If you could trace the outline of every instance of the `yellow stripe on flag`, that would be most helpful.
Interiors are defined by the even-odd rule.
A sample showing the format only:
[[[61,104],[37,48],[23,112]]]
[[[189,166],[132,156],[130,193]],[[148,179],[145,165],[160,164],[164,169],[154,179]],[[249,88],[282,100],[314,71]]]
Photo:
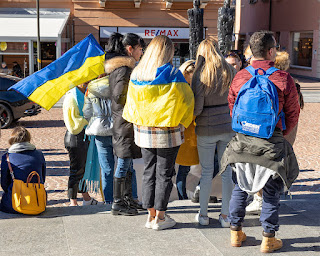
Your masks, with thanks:
[[[79,69],[71,71],[55,79],[49,81],[45,83],[39,87],[28,97],[30,100],[35,102],[47,110],[51,109],[51,108],[67,91],[71,89],[77,85],[84,83],[95,78],[100,75],[104,73],[104,65],[105,55],[100,55],[102,56],[89,57]]]

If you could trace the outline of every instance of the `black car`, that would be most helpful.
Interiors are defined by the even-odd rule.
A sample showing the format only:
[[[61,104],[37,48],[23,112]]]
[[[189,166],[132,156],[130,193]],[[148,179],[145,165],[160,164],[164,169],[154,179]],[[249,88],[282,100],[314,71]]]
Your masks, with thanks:
[[[6,90],[17,82],[21,80],[21,78],[16,77],[1,73],[0,74],[0,125],[2,129],[9,127],[12,122],[17,120],[22,117],[27,116],[37,115],[41,111],[40,106],[33,102],[29,100],[21,94],[12,90],[8,91]]]

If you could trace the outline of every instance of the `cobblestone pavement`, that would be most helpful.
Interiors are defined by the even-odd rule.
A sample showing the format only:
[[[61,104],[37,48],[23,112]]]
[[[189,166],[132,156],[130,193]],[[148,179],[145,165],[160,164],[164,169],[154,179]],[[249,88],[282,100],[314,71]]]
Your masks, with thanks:
[[[69,163],[68,159],[68,155],[64,147],[64,136],[66,129],[64,125],[61,108],[54,108],[49,111],[44,110],[37,116],[22,118],[17,124],[25,126],[31,133],[33,144],[44,153],[47,164],[47,171],[46,188],[48,192],[48,206],[68,206],[67,194],[68,168]],[[320,193],[320,143],[319,139],[320,135],[320,103],[306,103],[305,109],[301,111],[298,133],[294,148],[301,170],[299,177],[292,187],[292,194],[305,194]],[[12,129],[1,130],[0,149],[1,156],[8,146],[7,140]],[[99,194],[94,196],[101,201]]]

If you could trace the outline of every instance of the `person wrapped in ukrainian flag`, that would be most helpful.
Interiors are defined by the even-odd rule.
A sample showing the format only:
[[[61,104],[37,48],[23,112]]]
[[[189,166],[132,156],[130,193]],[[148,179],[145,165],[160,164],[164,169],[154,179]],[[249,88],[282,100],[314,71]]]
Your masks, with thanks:
[[[150,43],[137,67],[133,70],[129,84],[126,103],[123,113],[123,118],[129,122],[134,123],[134,132],[135,142],[142,150],[142,155],[145,167],[143,176],[142,195],[143,206],[148,209],[148,217],[145,227],[150,229],[159,230],[170,228],[177,223],[165,213],[173,185],[172,178],[175,173],[175,162],[180,145],[184,142],[184,129],[190,125],[193,119],[194,103],[194,96],[192,91],[179,69],[173,67],[171,63],[174,55],[174,46],[171,40],[167,37],[161,35],[154,38]]]

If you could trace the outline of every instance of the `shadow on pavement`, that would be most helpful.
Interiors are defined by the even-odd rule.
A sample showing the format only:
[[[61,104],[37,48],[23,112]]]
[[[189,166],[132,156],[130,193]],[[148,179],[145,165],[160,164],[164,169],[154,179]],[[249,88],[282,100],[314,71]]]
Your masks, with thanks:
[[[19,126],[19,125],[23,126],[27,128],[44,128],[55,127],[53,128],[60,127],[64,127],[65,125],[63,120],[20,120],[13,126]]]
[[[305,247],[307,246],[303,246],[303,244],[313,244],[318,243],[319,245],[320,239],[319,237],[298,237],[300,238],[286,239],[282,239],[284,246],[279,252],[291,252],[295,251],[304,252],[310,251],[315,252],[320,252],[320,246],[311,246]]]
[[[27,219],[32,218],[54,218],[68,216],[87,215],[101,213],[109,213],[111,208],[111,205],[97,205],[93,206],[89,206],[81,207],[83,206],[71,207],[48,207],[45,212],[39,215],[35,216],[19,214],[11,214],[5,213],[0,211],[0,221],[6,219],[12,219],[23,218]]]

